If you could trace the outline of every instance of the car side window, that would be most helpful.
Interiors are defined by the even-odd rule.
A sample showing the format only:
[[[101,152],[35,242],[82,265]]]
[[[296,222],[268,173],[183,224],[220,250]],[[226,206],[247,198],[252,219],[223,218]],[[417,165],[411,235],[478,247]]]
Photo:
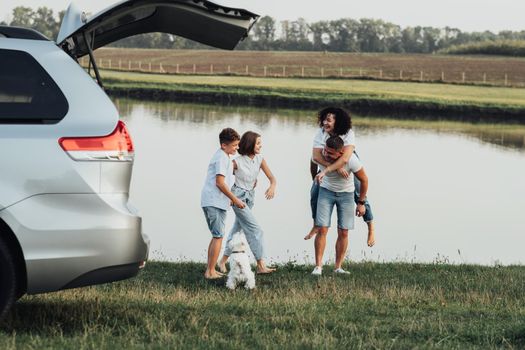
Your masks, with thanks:
[[[69,108],[66,98],[54,81],[38,62],[28,53],[16,50],[0,49],[0,124],[50,124],[57,123],[64,118]]]

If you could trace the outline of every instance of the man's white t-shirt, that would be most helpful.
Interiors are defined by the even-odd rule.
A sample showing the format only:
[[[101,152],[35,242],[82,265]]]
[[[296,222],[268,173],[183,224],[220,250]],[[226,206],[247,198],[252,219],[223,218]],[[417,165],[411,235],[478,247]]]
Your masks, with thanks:
[[[230,207],[230,199],[220,191],[216,184],[216,175],[223,175],[225,178],[225,182],[229,189],[234,184],[233,164],[228,154],[227,154],[220,148],[213,156],[208,167],[206,179],[201,194],[201,207],[205,207],[210,206],[226,210]]]
[[[254,188],[258,175],[260,171],[261,165],[264,158],[261,154],[256,154],[253,159],[246,155],[242,155],[234,159],[237,165],[237,170],[235,170],[235,184],[236,186],[246,190],[251,190]]]
[[[329,133],[325,132],[323,128],[319,128],[316,134],[315,133],[313,144],[313,148],[318,148],[323,149],[326,144],[326,140],[331,136]],[[351,145],[355,146],[356,144],[355,139],[355,135],[354,131],[351,129],[344,135],[340,135],[341,138],[344,142],[344,146]]]
[[[346,179],[343,177],[336,171],[331,172],[325,175],[322,180],[320,186],[329,190],[333,192],[354,192],[355,189],[354,184],[353,174],[357,172],[362,169],[362,164],[359,159],[354,153],[349,160],[343,167],[351,175]],[[319,165],[320,169],[324,171],[325,167],[320,165]]]

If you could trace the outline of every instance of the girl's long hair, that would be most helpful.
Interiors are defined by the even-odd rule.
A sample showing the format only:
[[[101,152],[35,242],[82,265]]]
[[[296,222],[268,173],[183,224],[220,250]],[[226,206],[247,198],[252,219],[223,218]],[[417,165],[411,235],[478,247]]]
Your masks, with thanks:
[[[258,133],[250,131],[246,131],[242,136],[240,140],[239,145],[238,153],[242,155],[246,155],[249,156],[255,154],[255,147],[257,139],[260,135]]]

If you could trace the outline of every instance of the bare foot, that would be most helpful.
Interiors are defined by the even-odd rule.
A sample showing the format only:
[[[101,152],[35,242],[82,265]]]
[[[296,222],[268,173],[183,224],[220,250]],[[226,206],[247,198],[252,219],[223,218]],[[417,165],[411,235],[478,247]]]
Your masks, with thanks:
[[[261,260],[257,262],[257,268],[256,270],[257,274],[269,274],[276,271],[276,269],[267,267],[264,261],[262,260]]]
[[[374,226],[373,222],[368,222],[368,235],[367,244],[370,248],[371,247],[375,245],[375,233]]]
[[[271,268],[266,267],[258,269],[257,270],[257,274],[269,274],[275,272],[276,270],[275,268]]]
[[[221,274],[226,274],[228,272],[226,266],[226,264],[221,262],[217,265],[218,269]]]
[[[317,233],[317,227],[314,226],[310,231],[304,238],[304,240],[308,240],[314,237]]]
[[[214,279],[222,278],[223,276],[224,275],[219,272],[214,270],[215,271],[208,272],[210,271],[206,271],[203,278],[211,280]]]

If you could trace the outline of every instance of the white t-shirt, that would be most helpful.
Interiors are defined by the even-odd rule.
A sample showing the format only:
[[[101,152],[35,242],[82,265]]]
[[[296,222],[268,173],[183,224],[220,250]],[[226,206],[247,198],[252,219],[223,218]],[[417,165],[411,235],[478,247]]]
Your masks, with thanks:
[[[319,128],[316,134],[315,135],[313,143],[313,148],[324,148],[327,139],[331,136],[329,133],[325,132],[323,128]],[[341,138],[344,142],[344,146],[351,145],[356,145],[355,138],[355,134],[354,132],[351,128],[346,135],[340,135]]]
[[[233,168],[233,164],[228,154],[227,154],[220,148],[213,156],[209,164],[206,179],[201,194],[201,207],[210,206],[226,210],[230,207],[230,199],[220,191],[216,184],[216,175],[223,175],[225,178],[225,182],[229,189],[234,184]]]
[[[349,172],[350,176],[346,179],[343,177],[336,171],[331,172],[325,175],[322,180],[320,186],[329,190],[333,192],[355,192],[353,174],[357,172],[362,169],[362,164],[359,159],[355,154],[352,154],[350,160],[342,167]],[[320,165],[319,166],[322,171],[326,168]]]
[[[260,171],[261,165],[264,158],[261,154],[256,154],[253,159],[246,155],[242,155],[234,159],[237,165],[237,169],[235,171],[235,184],[236,186],[246,190],[251,190],[254,188],[258,175]]]

